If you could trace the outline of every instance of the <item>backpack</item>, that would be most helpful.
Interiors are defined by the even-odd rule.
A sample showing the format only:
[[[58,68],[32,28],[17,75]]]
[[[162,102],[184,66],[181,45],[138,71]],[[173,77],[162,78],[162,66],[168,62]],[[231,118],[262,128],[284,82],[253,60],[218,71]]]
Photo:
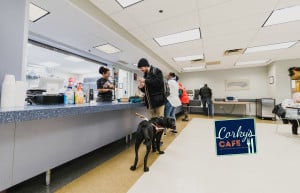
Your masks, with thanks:
[[[183,93],[183,89],[179,88],[179,95],[178,95],[179,97],[180,99]]]

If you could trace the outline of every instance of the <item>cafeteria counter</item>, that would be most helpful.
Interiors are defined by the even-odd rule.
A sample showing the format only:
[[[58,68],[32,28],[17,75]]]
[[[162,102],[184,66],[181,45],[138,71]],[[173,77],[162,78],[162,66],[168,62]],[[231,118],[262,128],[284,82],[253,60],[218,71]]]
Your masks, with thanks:
[[[97,103],[95,104],[71,105],[47,105],[27,106],[22,108],[0,109],[0,191],[4,190],[37,175],[51,170],[51,169],[108,144],[125,137],[127,139],[135,131],[140,120],[135,115],[135,113],[146,114],[146,108],[143,103]]]

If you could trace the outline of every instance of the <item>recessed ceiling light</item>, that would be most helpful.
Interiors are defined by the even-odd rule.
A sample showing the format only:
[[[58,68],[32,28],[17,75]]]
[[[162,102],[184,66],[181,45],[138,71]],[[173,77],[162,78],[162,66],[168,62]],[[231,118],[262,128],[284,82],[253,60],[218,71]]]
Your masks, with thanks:
[[[105,45],[100,45],[95,47],[96,49],[105,53],[110,54],[116,53],[122,51],[120,50],[114,46],[113,46],[110,44],[103,44]]]
[[[67,56],[69,57],[65,57],[64,59],[74,62],[80,62],[85,61],[83,59],[73,56]]]
[[[35,22],[45,16],[51,12],[48,12],[48,11],[37,6],[31,3],[29,5],[29,19],[31,22]]]
[[[205,68],[204,64],[203,66],[188,67],[181,68],[185,71],[195,71],[204,70]]]
[[[194,29],[177,33],[164,36],[156,38],[153,39],[161,46],[165,46],[188,41],[196,40],[201,38],[200,29],[198,28],[196,29]]]
[[[200,55],[194,55],[181,57],[177,57],[173,58],[176,62],[188,61],[195,60],[204,59],[204,55],[202,54]]]
[[[43,62],[39,64],[46,67],[53,67],[60,66],[60,64],[53,62],[49,61],[47,62]]]
[[[251,61],[242,62],[238,62],[234,65],[238,66],[245,65],[262,64],[267,64],[272,60],[266,59],[265,60],[261,60]]]
[[[248,48],[246,49],[245,53],[249,53],[265,51],[275,50],[282,49],[290,48],[292,46],[298,42],[296,41],[292,41],[290,42],[280,43],[267,45],[254,47]]]
[[[143,0],[115,0],[124,8],[128,7],[141,1]]]
[[[272,25],[285,23],[295,21],[300,20],[300,5],[296,6],[280,9],[273,11],[269,17],[264,24],[263,27]]]

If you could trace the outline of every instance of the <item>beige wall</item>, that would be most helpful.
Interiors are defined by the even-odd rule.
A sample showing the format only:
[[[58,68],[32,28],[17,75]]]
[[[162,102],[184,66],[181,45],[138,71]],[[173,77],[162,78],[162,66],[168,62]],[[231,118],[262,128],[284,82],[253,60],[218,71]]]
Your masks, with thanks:
[[[245,98],[250,99],[270,97],[270,95],[267,87],[268,85],[268,67],[256,67],[254,68],[244,68],[225,70],[212,71],[196,72],[183,73],[179,75],[180,79],[179,81],[182,82],[187,89],[197,89],[201,87],[206,82],[211,89],[212,87],[214,98],[223,98],[226,96],[235,96],[239,98]],[[231,80],[234,79],[248,79],[250,82],[250,87],[248,90],[230,91],[225,91],[225,80]]]

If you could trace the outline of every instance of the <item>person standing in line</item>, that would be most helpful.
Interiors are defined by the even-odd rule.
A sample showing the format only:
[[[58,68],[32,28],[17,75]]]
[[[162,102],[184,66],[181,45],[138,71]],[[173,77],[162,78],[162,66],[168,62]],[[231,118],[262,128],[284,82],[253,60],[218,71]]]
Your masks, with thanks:
[[[188,109],[189,101],[189,97],[184,86],[179,82],[178,82],[179,78],[180,77],[176,76],[176,80],[178,83],[179,89],[179,95],[182,105],[184,113],[184,119],[183,117],[182,121],[189,121],[188,116]]]
[[[180,106],[181,104],[181,102],[178,95],[179,91],[179,86],[175,79],[176,79],[176,77],[175,73],[171,72],[167,75],[167,76],[169,88],[170,90],[170,94],[167,98],[167,101],[165,105],[164,116],[173,118],[175,121],[176,123],[176,117],[175,115],[176,111],[176,107]],[[170,132],[177,133],[176,126],[174,130],[173,128]]]
[[[141,59],[140,59],[137,66],[140,71],[144,73],[144,74],[143,78],[138,78],[139,83],[138,87],[144,94],[145,92],[145,102],[148,109],[148,112],[150,116],[150,118],[164,116],[164,105],[166,101],[166,97],[164,91],[164,83],[162,71],[158,68],[153,66],[148,63],[147,59],[143,58]]]
[[[212,90],[206,85],[208,84],[204,84],[204,86],[200,89],[199,94],[201,97],[201,101],[203,105],[203,112],[206,116],[208,114],[211,118],[212,116]],[[208,111],[206,105],[206,103],[208,106]]]

